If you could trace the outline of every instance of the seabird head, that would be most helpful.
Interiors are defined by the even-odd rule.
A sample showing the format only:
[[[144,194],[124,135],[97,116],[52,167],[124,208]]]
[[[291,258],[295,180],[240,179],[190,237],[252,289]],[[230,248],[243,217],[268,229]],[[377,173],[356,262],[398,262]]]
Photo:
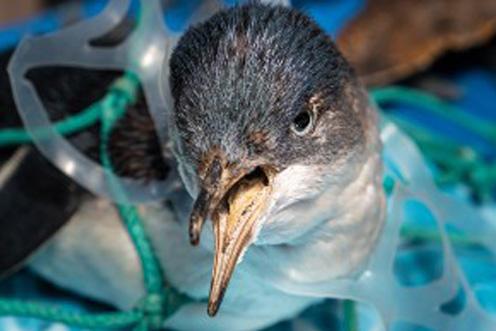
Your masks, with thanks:
[[[377,134],[373,112],[369,109],[367,97],[349,65],[339,52],[331,39],[308,17],[294,10],[280,6],[271,7],[259,4],[250,4],[221,11],[207,21],[189,29],[178,42],[170,61],[171,74],[170,80],[174,106],[170,121],[172,137],[181,175],[189,192],[196,198],[190,219],[190,237],[193,244],[198,244],[203,223],[208,219],[212,219],[215,241],[215,254],[208,310],[210,316],[216,313],[235,267],[250,244],[261,236],[268,243],[280,243],[286,238],[298,236],[298,231],[312,225],[301,214],[295,213],[289,218],[275,217],[283,210],[291,210],[292,206],[303,201],[310,201],[332,187],[338,192],[353,178],[355,170],[366,161],[372,143],[377,151]],[[284,230],[267,232],[264,226],[272,222],[267,228]]]

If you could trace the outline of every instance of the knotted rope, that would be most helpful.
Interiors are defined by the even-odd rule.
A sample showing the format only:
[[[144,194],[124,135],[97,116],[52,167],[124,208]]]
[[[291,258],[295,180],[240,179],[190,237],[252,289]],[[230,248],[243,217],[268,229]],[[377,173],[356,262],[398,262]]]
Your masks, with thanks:
[[[64,323],[71,326],[90,329],[101,328],[118,328],[134,326],[136,331],[156,330],[161,328],[165,319],[173,313],[183,304],[189,301],[187,297],[180,294],[165,282],[161,268],[136,207],[129,204],[115,204],[118,210],[124,225],[128,232],[140,258],[144,281],[147,293],[134,309],[126,312],[121,312],[97,314],[89,314],[74,312],[40,303],[6,299],[0,299],[0,315],[7,316],[31,317],[49,321]],[[117,80],[111,87],[108,94],[100,101],[94,104],[80,114],[71,117],[55,124],[55,129],[62,134],[70,134],[88,127],[100,120],[101,128],[100,158],[103,165],[108,171],[112,172],[112,166],[110,157],[108,153],[108,143],[112,129],[117,121],[124,115],[128,106],[136,101],[136,96],[139,84],[137,77],[130,73],[126,73],[123,77]],[[0,132],[0,146],[24,143],[31,141],[29,134],[21,129],[9,129]],[[109,184],[116,194],[120,194],[125,199],[124,193],[115,177],[108,177]]]
[[[165,281],[161,268],[136,207],[129,204],[116,204],[117,209],[139,255],[147,294],[134,308],[128,311],[97,314],[80,313],[42,303],[0,298],[0,316],[12,316],[36,318],[48,321],[63,323],[75,327],[90,329],[119,329],[125,327],[134,327],[136,331],[146,331],[160,329],[165,319],[176,311],[182,305],[190,301],[188,297],[180,294]],[[487,163],[472,149],[431,133],[419,127],[388,113],[389,117],[412,136],[426,156],[447,169],[437,177],[438,183],[465,182],[478,194],[486,196],[488,191],[496,186],[496,165]],[[139,83],[137,77],[131,73],[127,73],[112,85],[107,95],[101,100],[80,113],[58,122],[54,126],[59,133],[65,135],[80,131],[100,121],[101,129],[100,159],[107,171],[112,172],[112,163],[107,151],[110,134],[115,124],[125,113],[127,107],[135,102]],[[492,142],[496,141],[494,125],[488,123],[481,125],[481,121],[461,112],[438,99],[420,91],[398,87],[390,87],[372,91],[372,97],[381,105],[392,102],[407,103],[420,106],[472,130]],[[32,138],[24,129],[0,129],[0,147],[32,142]],[[345,314],[349,323],[347,329],[352,330],[356,328],[354,307],[351,303],[345,307]],[[412,231],[403,235],[410,237],[418,236],[432,240],[437,240],[428,233],[416,233]],[[124,194],[114,177],[109,176],[109,183],[118,194]],[[385,189],[389,193],[394,189],[394,182],[389,178],[385,178]],[[442,151],[449,151],[441,158],[437,157]],[[460,238],[461,242],[468,239]]]

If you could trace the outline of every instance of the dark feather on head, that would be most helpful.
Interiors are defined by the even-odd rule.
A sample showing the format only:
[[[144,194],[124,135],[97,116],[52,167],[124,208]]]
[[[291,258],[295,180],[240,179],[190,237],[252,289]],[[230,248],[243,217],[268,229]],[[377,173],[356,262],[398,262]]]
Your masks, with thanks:
[[[258,158],[282,168],[295,163],[328,163],[360,147],[364,141],[364,115],[357,99],[366,100],[366,96],[356,79],[353,71],[339,52],[334,43],[312,20],[298,11],[280,6],[269,6],[254,3],[244,6],[239,6],[220,12],[205,22],[189,29],[180,40],[170,60],[171,74],[170,81],[175,104],[174,119],[183,153],[183,157],[194,165],[198,164],[209,150],[221,150],[231,161]],[[294,125],[298,125],[300,131],[295,132]],[[313,125],[304,133],[309,124]]]

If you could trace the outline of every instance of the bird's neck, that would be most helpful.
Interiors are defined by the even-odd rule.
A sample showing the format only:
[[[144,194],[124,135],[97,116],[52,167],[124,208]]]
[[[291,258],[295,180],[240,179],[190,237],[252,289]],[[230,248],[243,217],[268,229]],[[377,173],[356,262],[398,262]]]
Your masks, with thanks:
[[[334,278],[348,276],[359,273],[366,265],[368,258],[372,253],[382,229],[385,218],[386,208],[386,202],[382,182],[382,159],[378,152],[370,155],[368,159],[363,165],[357,177],[351,181],[341,190],[341,194],[329,196],[325,195],[321,198],[328,202],[329,206],[334,212],[329,218],[300,241],[304,246],[311,250],[318,249],[326,261],[321,261],[321,266],[315,264],[315,269],[308,266],[307,270],[314,270],[312,277],[307,273],[306,279],[324,280],[324,278]]]
[[[306,229],[299,228],[299,234],[283,243],[255,246],[248,254],[247,258],[257,265],[257,269],[262,271],[265,278],[270,274],[274,280],[284,278],[290,283],[303,283],[320,282],[336,278],[356,275],[365,267],[369,257],[373,252],[385,220],[386,206],[382,175],[381,143],[376,132],[370,132],[370,139],[366,150],[354,166],[347,163],[348,170],[335,177],[335,183],[331,185],[317,197],[309,201],[297,211],[295,217],[307,224]],[[265,259],[255,259],[259,255],[264,255]]]

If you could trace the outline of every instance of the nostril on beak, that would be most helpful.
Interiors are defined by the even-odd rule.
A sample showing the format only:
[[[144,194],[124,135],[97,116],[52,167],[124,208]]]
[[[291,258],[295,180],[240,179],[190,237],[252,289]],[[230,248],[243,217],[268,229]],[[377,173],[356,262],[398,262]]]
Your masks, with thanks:
[[[254,170],[249,173],[243,178],[240,180],[248,180],[248,181],[256,179],[260,179],[265,187],[269,185],[269,179],[266,172],[262,166],[257,166]]]
[[[249,182],[257,182],[262,183],[265,188],[270,185],[270,167],[258,166],[248,173],[242,168],[235,169],[224,166],[216,159],[210,164],[205,175],[201,190],[194,204],[190,219],[189,234],[191,244],[195,246],[199,244],[202,228],[205,222],[220,206],[220,204],[235,192],[241,186]]]
[[[209,195],[206,190],[202,189],[195,202],[191,216],[190,220],[189,231],[190,240],[191,244],[195,246],[199,244],[200,236],[202,228],[206,218],[208,217],[209,208],[211,199]]]

